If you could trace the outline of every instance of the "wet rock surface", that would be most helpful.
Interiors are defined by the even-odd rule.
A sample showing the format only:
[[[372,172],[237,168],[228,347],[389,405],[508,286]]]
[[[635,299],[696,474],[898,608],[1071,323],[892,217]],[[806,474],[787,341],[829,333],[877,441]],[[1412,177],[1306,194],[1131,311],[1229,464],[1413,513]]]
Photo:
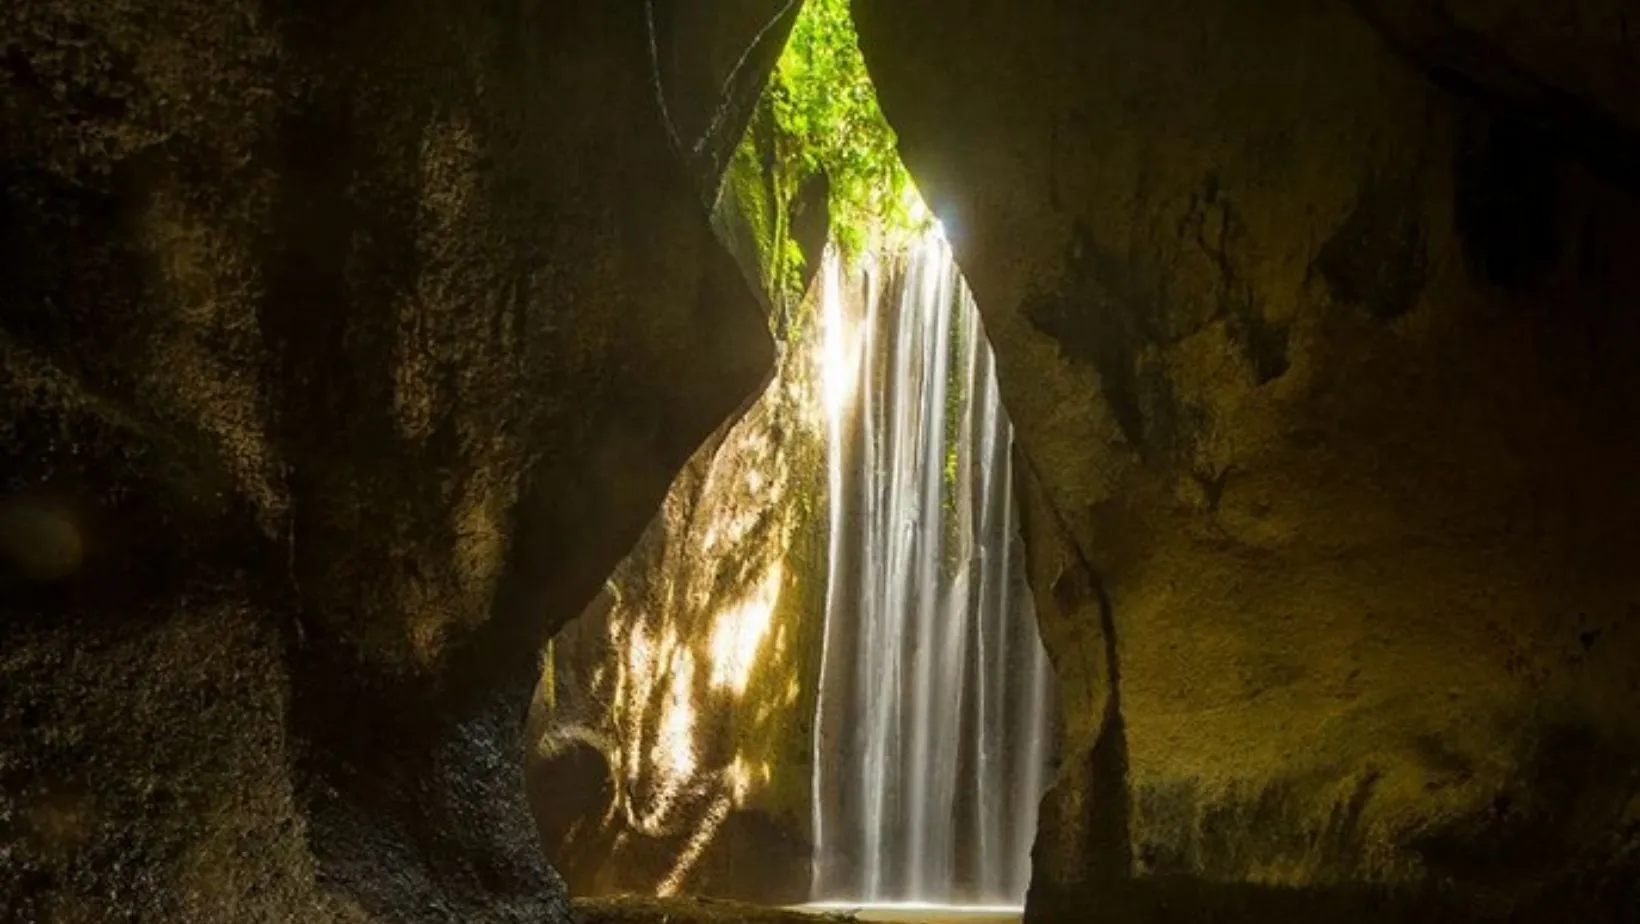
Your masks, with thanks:
[[[650,32],[643,5],[239,2],[29,0],[0,12],[0,584],[0,917],[21,921],[556,921],[569,915],[560,884],[541,857],[522,794],[523,725],[543,639],[582,607],[636,538],[690,452],[764,379],[772,354],[758,303],[709,229],[705,190],[659,113]],[[777,5],[740,4],[668,44],[673,97],[704,113],[731,112],[712,129],[738,138],[732,99],[754,99],[767,64],[759,56],[726,79]]]
[[[1577,3],[1553,16],[1507,3],[1454,4],[1432,20],[1412,4],[979,4],[957,8],[914,0],[856,0],[863,47],[908,165],[948,231],[997,349],[1004,398],[1019,430],[1033,586],[1066,711],[1066,756],[1038,838],[1030,917],[1046,921],[1174,919],[1276,920],[1304,914],[1346,920],[1633,918],[1640,814],[1633,760],[1640,746],[1640,638],[1634,630],[1640,491],[1629,476],[1640,454],[1631,421],[1640,393],[1632,359],[1640,345],[1640,277],[1623,255],[1638,243],[1631,84],[1637,74],[1627,41],[1590,23],[1624,17],[1619,4]]]

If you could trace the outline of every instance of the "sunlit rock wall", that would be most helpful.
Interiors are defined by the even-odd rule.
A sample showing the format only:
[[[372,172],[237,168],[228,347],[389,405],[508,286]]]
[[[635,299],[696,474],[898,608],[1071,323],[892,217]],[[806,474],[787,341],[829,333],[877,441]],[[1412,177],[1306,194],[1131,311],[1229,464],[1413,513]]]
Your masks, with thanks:
[[[824,626],[826,581],[826,429],[817,362],[818,314],[811,299],[789,305],[777,327],[784,331],[774,375],[759,400],[702,446],[675,481],[660,512],[597,599],[555,639],[546,658],[530,727],[537,747],[527,770],[532,801],[546,849],[574,894],[704,894],[786,904],[806,899],[809,884],[812,723]]]
[[[0,691],[0,919],[23,922],[560,921],[567,915],[561,886],[541,858],[520,786],[524,720],[544,637],[587,602],[638,536],[689,454],[764,380],[772,356],[758,302],[708,224],[716,184],[673,139],[663,102],[693,114],[689,139],[739,138],[747,112],[773,56],[731,52],[757,45],[785,3],[197,2],[190,0],[19,0],[0,9]]]
[[[1640,431],[1640,263],[1640,158],[1632,13],[1622,4],[1291,2],[936,3],[931,0],[855,0],[865,54],[908,165],[946,228],[987,322],[1022,448],[1032,580],[1067,715],[1067,759],[1039,836],[1030,917],[1044,921],[1223,920],[1634,919],[1640,855],[1640,570]]]

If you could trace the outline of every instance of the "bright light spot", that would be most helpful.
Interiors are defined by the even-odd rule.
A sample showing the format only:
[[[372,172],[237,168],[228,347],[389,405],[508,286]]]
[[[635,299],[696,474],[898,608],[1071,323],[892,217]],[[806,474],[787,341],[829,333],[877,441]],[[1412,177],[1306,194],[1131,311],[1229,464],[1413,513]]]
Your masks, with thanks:
[[[729,690],[737,694],[744,692],[764,638],[768,634],[783,582],[783,565],[776,561],[750,596],[735,606],[718,614],[711,636],[712,673],[710,681],[713,688]]]
[[[933,272],[923,273],[921,295],[919,301],[923,307],[926,329],[933,330],[940,313],[946,309],[949,300],[939,297],[943,284],[947,281],[943,273]],[[925,265],[938,266],[944,262],[941,257],[948,246],[939,231],[935,229],[924,234],[919,244],[924,253],[921,259]]]
[[[846,317],[843,299],[843,275],[840,256],[833,250],[827,249],[823,268],[822,343],[822,366],[826,412],[832,421],[837,421],[855,391],[859,358],[859,333]]]
[[[628,635],[627,651],[629,664],[634,673],[645,672],[652,670],[654,663],[654,654],[645,628],[641,622],[634,622]]]
[[[734,802],[737,806],[743,805],[751,790],[752,783],[751,773],[741,757],[737,756],[734,760],[726,769],[725,773]]]
[[[908,218],[913,226],[920,226],[930,218],[930,212],[924,199],[914,183],[906,183],[901,193],[902,206],[905,210]]]
[[[692,776],[696,768],[696,759],[692,737],[695,720],[695,712],[692,700],[694,669],[693,658],[686,652],[679,655],[674,664],[664,703],[655,745],[651,754],[651,761],[656,770],[667,780],[682,781]]]
[[[631,708],[630,704],[647,702],[657,672],[656,657],[648,635],[642,623],[634,623],[627,634],[627,665],[620,675],[614,702],[623,709],[616,720],[626,726],[624,737],[627,742],[641,741],[642,715],[640,710]],[[625,775],[633,780],[639,777],[642,765],[642,758],[638,747],[629,745],[623,748],[623,766]]]

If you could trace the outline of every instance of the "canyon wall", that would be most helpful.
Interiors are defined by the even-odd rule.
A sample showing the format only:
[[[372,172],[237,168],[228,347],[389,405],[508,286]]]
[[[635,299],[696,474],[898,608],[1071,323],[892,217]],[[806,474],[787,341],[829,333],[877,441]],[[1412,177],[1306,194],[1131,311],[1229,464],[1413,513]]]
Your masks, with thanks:
[[[757,299],[709,226],[717,179],[697,151],[733,147],[795,8],[771,1],[639,4],[132,0],[21,0],[0,12],[0,689],[0,917],[21,921],[564,921],[563,887],[542,860],[522,795],[523,724],[543,639],[584,606],[640,533],[688,456],[765,378],[773,355]]]
[[[951,238],[998,352],[1004,400],[1018,427],[1033,585],[1066,712],[1065,760],[1038,837],[1030,920],[1285,920],[1304,913],[1336,920],[1633,920],[1640,859],[1640,572],[1640,434],[1640,264],[1639,84],[1631,10],[1597,0],[1570,4],[1339,2],[936,3],[931,0],[854,0],[864,51],[907,164]]]

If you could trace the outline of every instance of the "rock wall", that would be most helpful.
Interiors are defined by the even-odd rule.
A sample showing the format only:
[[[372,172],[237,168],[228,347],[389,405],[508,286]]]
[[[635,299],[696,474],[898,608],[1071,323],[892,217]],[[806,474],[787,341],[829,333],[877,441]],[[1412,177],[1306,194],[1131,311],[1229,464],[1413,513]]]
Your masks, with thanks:
[[[1640,579],[1630,563],[1640,548],[1640,439],[1632,423],[1640,403],[1640,269],[1628,256],[1640,242],[1635,48],[1623,3],[1572,4],[1329,2],[936,3],[931,0],[854,0],[865,53],[907,164],[950,235],[999,354],[1003,392],[1021,439],[1033,584],[1067,715],[1066,761],[1039,834],[1029,917],[1038,920],[1286,920],[1303,913],[1338,920],[1632,920],[1640,911],[1640,672]]]
[[[368,3],[20,0],[0,12],[0,689],[0,918],[21,921],[560,921],[568,914],[561,887],[541,858],[521,795],[522,726],[543,638],[587,602],[639,533],[690,453],[766,376],[772,353],[756,300],[708,226],[715,181],[672,142],[660,100],[714,114],[693,138],[738,137],[769,62],[726,53],[764,41],[781,4]],[[662,76],[653,21],[697,25],[668,35]]]
[[[826,579],[825,442],[809,352],[793,349],[760,400],[703,446],[674,483],[660,512],[592,605],[553,639],[530,721],[535,749],[526,767],[529,790],[547,854],[575,896],[703,894],[787,905],[807,899],[812,851],[809,829],[812,728],[824,624]],[[555,797],[560,791],[578,794],[573,803]]]
[[[533,748],[525,769],[532,807],[548,855],[576,896],[683,894],[716,896],[790,905],[809,897],[812,727],[824,630],[827,564],[826,431],[817,348],[821,331],[817,288],[804,295],[819,268],[826,236],[824,184],[795,184],[770,149],[772,128],[765,110],[736,151],[714,215],[714,225],[768,309],[779,356],[762,395],[711,436],[679,473],[659,511],[595,600],[555,638],[545,660],[530,723]]]
[[[682,0],[642,0],[651,42],[651,55],[657,98],[667,127],[709,203],[726,173],[762,96],[763,88],[783,49],[802,8],[801,0],[715,0],[709,3],[689,3]]]

